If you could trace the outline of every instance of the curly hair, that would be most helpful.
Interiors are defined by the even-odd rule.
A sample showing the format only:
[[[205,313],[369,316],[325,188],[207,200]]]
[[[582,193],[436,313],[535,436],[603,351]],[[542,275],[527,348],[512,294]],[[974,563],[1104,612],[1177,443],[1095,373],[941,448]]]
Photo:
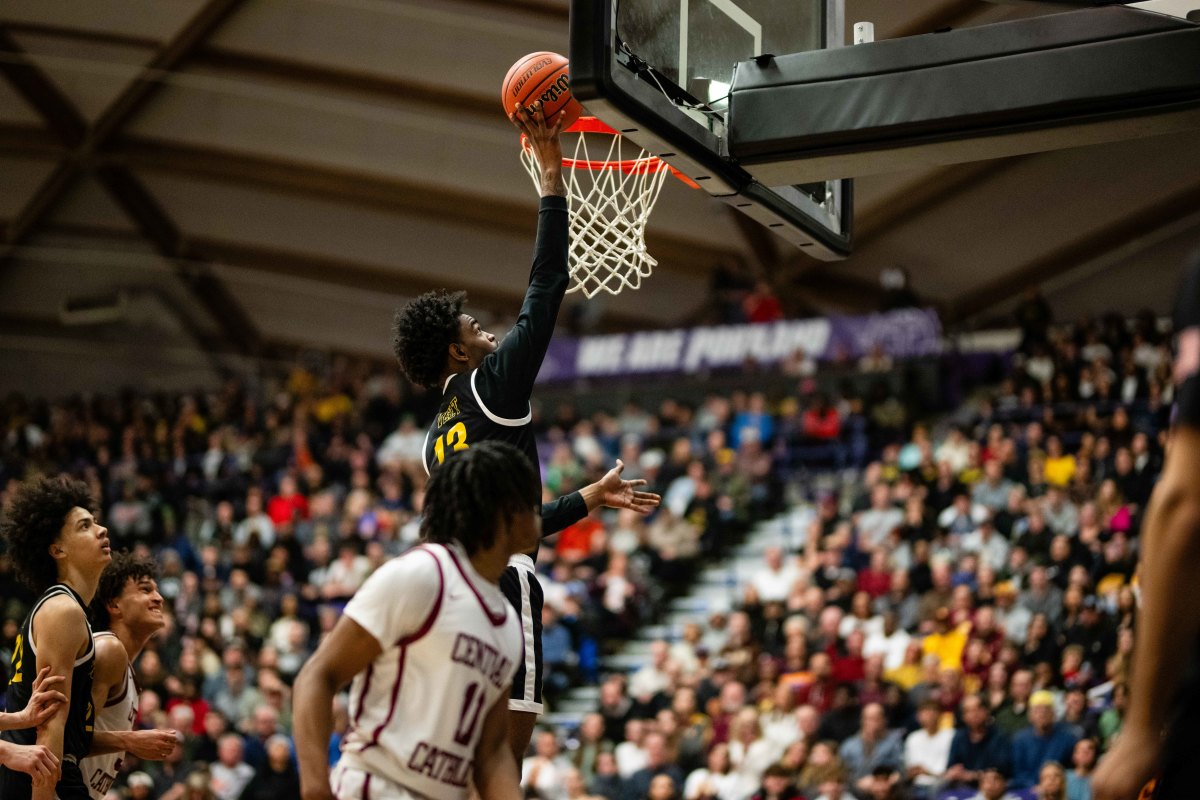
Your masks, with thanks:
[[[22,484],[15,490],[4,520],[0,525],[0,536],[6,544],[17,577],[35,593],[40,594],[58,581],[58,565],[49,552],[49,545],[59,538],[67,517],[74,508],[81,507],[95,514],[96,504],[86,484],[65,475],[55,477],[44,477]]]
[[[498,525],[518,513],[537,508],[540,501],[540,480],[528,458],[513,445],[496,440],[472,446],[449,459],[436,470],[427,484],[420,532],[426,541],[442,543],[459,541],[470,555],[493,546]]]
[[[107,606],[122,595],[128,581],[132,580],[136,584],[144,578],[156,579],[158,570],[155,562],[149,559],[136,557],[126,550],[113,554],[111,563],[107,566],[101,576],[96,593],[93,598],[89,608],[94,630],[109,630],[111,626],[111,619]]]
[[[416,384],[429,388],[437,387],[445,371],[448,345],[460,341],[460,317],[466,297],[465,291],[449,292],[445,289],[426,293],[411,301],[396,312],[393,322],[393,350],[403,373]]]

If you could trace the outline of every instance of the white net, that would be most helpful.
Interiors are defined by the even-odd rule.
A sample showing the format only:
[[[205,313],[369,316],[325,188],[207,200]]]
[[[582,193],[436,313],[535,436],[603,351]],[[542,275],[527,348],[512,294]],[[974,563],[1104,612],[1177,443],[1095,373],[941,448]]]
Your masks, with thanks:
[[[603,291],[616,295],[624,289],[638,290],[643,278],[649,277],[657,262],[647,251],[645,243],[646,224],[670,168],[667,164],[617,134],[569,132],[563,134],[564,150],[569,148],[569,139],[575,137],[574,157],[564,158],[564,179],[567,187],[570,212],[570,292],[581,291],[588,299]],[[522,160],[535,185],[539,187],[539,168],[529,148],[522,147]],[[592,159],[589,150],[589,138],[594,151],[607,153],[604,159]]]

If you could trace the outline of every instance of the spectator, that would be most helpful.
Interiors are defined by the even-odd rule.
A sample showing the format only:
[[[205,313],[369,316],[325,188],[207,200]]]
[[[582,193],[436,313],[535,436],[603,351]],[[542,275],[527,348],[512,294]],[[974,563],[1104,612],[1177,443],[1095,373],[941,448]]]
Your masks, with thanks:
[[[1092,776],[1095,770],[1098,752],[1096,739],[1082,738],[1076,742],[1072,755],[1072,762],[1073,768],[1066,773],[1066,794],[1067,800],[1092,800]]]
[[[849,777],[860,789],[865,786],[864,779],[869,777],[877,767],[886,767],[893,770],[902,769],[904,762],[904,748],[901,731],[888,731],[884,708],[879,703],[871,703],[863,707],[861,714],[861,729],[858,734],[846,740],[839,749],[839,754],[848,771]]]
[[[1041,768],[1035,794],[1037,800],[1066,800],[1066,776],[1062,765],[1057,762],[1051,761],[1044,764]]]
[[[1029,707],[1030,727],[1016,734],[1013,739],[1013,785],[1018,788],[1025,788],[1037,784],[1042,766],[1050,760],[1061,764],[1070,760],[1075,744],[1075,738],[1067,726],[1056,720],[1053,695],[1046,691],[1038,691],[1030,698]]]
[[[973,504],[981,505],[994,513],[999,512],[1008,505],[1010,495],[1015,487],[1013,483],[1004,475],[1002,462],[997,458],[992,458],[984,463],[984,479],[973,486],[971,498]]]
[[[967,786],[980,786],[984,773],[989,770],[997,771],[1002,776],[1007,774],[1011,768],[1011,748],[1008,737],[992,723],[982,698],[976,695],[969,695],[960,703],[963,726],[957,729],[952,740],[945,779],[950,785]],[[1008,787],[1006,779],[1000,793]]]
[[[632,774],[626,781],[624,797],[628,800],[644,800],[650,793],[655,780],[664,777],[671,781],[669,795],[674,795],[676,786],[682,786],[684,781],[679,767],[671,762],[665,737],[656,731],[645,735],[645,766]],[[664,791],[665,783],[659,782],[660,791]],[[661,798],[652,798],[652,800],[661,800]]]
[[[266,746],[266,762],[256,770],[255,774],[240,795],[239,800],[284,800],[301,796],[299,778],[294,762],[291,743],[286,736],[275,735],[268,740]]]
[[[793,772],[783,764],[777,763],[768,767],[763,774],[762,784],[758,791],[753,794],[751,800],[804,800],[803,796],[792,783]]]
[[[979,792],[969,800],[1018,800],[1017,796],[1008,792],[1008,780],[1005,771],[1001,768],[992,766],[983,770],[979,783]]]
[[[904,522],[904,513],[891,503],[890,490],[886,484],[879,484],[871,489],[871,504],[869,509],[860,513],[856,521],[859,547],[864,550],[872,550],[883,544],[889,535]]]
[[[913,785],[930,796],[939,784],[949,765],[950,748],[955,735],[954,728],[940,728],[941,708],[937,701],[931,699],[923,702],[917,712],[918,729],[909,734],[905,740],[903,761],[907,768],[907,774]]]
[[[569,759],[574,767],[579,771],[583,783],[588,783],[595,774],[597,760],[601,752],[607,747],[612,746],[603,739],[605,726],[603,716],[597,712],[592,712],[584,716],[580,724],[578,734],[578,744],[570,753]]]
[[[543,730],[538,733],[534,745],[535,750],[534,754],[524,759],[521,770],[521,786],[544,800],[566,800],[567,795],[566,782],[566,775],[572,768],[570,762],[560,754],[558,739],[555,733],[549,730]]]
[[[764,555],[765,565],[755,572],[744,589],[752,592],[759,603],[781,602],[787,599],[794,585],[802,577],[794,559],[785,558],[782,546],[773,545],[766,548]]]
[[[732,764],[729,757],[728,744],[716,744],[709,752],[706,766],[694,770],[688,775],[684,788],[684,800],[724,800],[732,796],[738,782],[738,776],[732,772]]]
[[[255,775],[255,769],[244,761],[242,739],[238,734],[231,733],[223,735],[218,743],[218,761],[211,766],[211,788],[217,800],[237,800]]]

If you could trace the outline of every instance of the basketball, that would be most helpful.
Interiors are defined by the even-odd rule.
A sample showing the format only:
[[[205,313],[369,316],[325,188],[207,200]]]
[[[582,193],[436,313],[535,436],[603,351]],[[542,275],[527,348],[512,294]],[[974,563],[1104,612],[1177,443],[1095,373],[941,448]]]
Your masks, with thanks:
[[[512,65],[505,77],[502,86],[502,106],[506,115],[511,114],[515,102],[525,107],[538,100],[542,101],[545,116],[548,122],[553,122],[560,113],[565,115],[563,128],[569,127],[581,116],[583,109],[571,94],[569,82],[569,61],[564,57],[556,53],[544,51],[527,54]]]

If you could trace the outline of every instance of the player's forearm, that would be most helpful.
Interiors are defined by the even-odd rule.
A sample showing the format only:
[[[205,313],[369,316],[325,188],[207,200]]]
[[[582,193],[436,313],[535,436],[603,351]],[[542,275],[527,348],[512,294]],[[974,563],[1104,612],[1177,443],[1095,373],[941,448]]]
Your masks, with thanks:
[[[45,747],[54,755],[60,765],[62,765],[64,734],[68,705],[64,705],[58,714],[53,717],[38,728],[36,743]],[[55,784],[51,783],[43,786],[35,784],[32,789],[31,800],[56,800]]]
[[[1200,569],[1200,498],[1196,498],[1195,475],[1180,475],[1177,470],[1170,470],[1154,493],[1142,529],[1141,606],[1132,663],[1129,709],[1124,726],[1146,734],[1159,735],[1167,721],[1179,684],[1186,659],[1164,658],[1162,654],[1176,651],[1181,643],[1193,642],[1200,633],[1200,585],[1194,580]],[[1175,449],[1200,447],[1200,432],[1192,432],[1184,441],[1176,440]]]
[[[302,792],[306,793],[318,787],[328,788],[329,775],[328,758],[328,748],[333,729],[332,704],[338,687],[335,679],[310,663],[297,676],[293,693],[293,706],[298,709],[303,709],[304,713],[295,715],[294,732]]]
[[[555,534],[585,517],[595,506],[588,499],[587,491],[593,487],[589,486],[582,490],[553,500],[543,504],[541,512],[542,522],[542,538],[546,538]]]
[[[96,730],[89,751],[89,756],[96,756],[129,751],[133,743],[132,731],[102,731]]]
[[[547,197],[551,196],[566,197],[567,193],[563,173],[563,166],[560,158],[548,158],[546,166],[539,170],[539,192],[541,197]]]
[[[21,712],[13,713],[0,712],[0,731],[14,730],[23,729],[30,726],[26,723],[24,715]]]

